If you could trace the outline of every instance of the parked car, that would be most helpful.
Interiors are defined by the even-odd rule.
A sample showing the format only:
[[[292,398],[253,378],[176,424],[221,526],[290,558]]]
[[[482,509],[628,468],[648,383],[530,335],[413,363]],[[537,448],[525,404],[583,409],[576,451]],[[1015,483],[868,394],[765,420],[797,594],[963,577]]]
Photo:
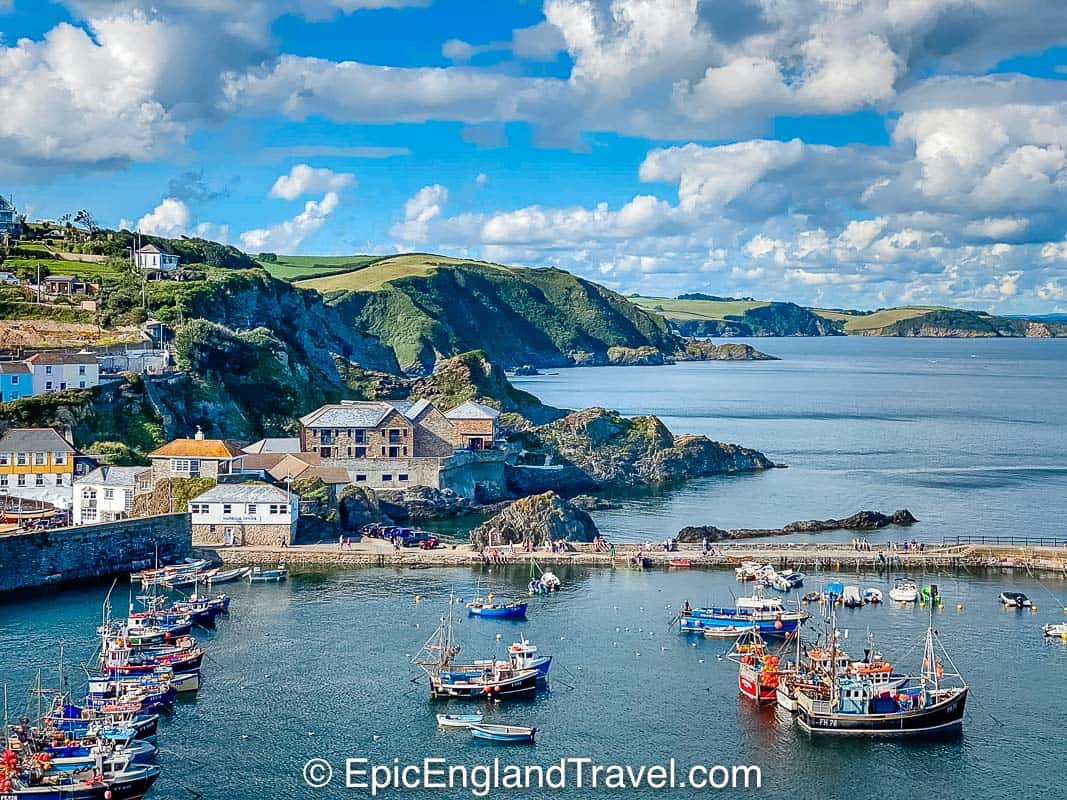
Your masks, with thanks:
[[[438,538],[433,536],[431,536],[420,544],[420,548],[426,550],[430,550],[435,549],[441,545],[441,544]]]
[[[424,547],[424,544],[434,538],[428,532],[422,531],[413,531],[409,530],[403,537],[402,544],[405,547]]]

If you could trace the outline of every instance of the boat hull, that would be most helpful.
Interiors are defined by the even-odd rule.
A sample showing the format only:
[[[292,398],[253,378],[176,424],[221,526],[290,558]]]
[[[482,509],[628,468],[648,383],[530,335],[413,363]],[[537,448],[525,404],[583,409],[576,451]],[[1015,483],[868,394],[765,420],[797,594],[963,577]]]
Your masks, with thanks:
[[[775,673],[773,683],[767,680],[768,676],[762,674],[746,665],[742,665],[738,674],[738,683],[740,694],[760,704],[775,702],[778,684],[778,677]]]
[[[929,735],[953,730],[962,726],[968,691],[964,689],[952,697],[926,708],[912,711],[887,714],[869,714],[817,713],[808,710],[803,702],[799,704],[797,721],[804,731],[814,734],[889,736]]]
[[[734,629],[740,632],[754,628],[761,636],[783,636],[794,631],[809,615],[805,612],[787,612],[769,619],[754,619],[750,616],[743,615],[715,617],[709,616],[690,616],[681,618],[680,629],[682,633],[704,633],[710,629]]]
[[[520,728],[515,726],[481,725],[470,725],[472,737],[488,741],[503,743],[530,743],[535,742],[536,728]]]
[[[539,679],[536,670],[531,670],[514,677],[493,681],[483,681],[473,680],[465,673],[442,672],[438,678],[431,681],[431,697],[436,698],[476,698],[509,699],[531,695],[537,691]]]
[[[527,603],[520,603],[512,605],[495,607],[482,606],[484,607],[476,607],[468,606],[468,615],[487,618],[510,619],[525,618],[527,609]]]

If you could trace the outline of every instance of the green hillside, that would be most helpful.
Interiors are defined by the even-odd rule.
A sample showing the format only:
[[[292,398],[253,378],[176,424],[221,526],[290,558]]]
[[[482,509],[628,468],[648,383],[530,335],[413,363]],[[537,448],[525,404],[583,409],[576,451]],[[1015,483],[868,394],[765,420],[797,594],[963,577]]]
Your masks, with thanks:
[[[361,268],[383,257],[366,255],[334,256],[303,256],[260,254],[256,259],[257,264],[268,271],[272,276],[282,280],[295,281],[317,278]]]
[[[607,363],[607,350],[612,347],[653,347],[669,354],[678,351],[678,342],[661,318],[643,311],[615,292],[557,269],[526,269],[424,254],[408,254],[379,260],[359,270],[296,283],[298,287],[318,289],[353,327],[374,336],[393,351],[405,371],[428,372],[439,359],[476,349],[484,350],[491,361],[501,365],[561,366],[576,363]]]
[[[795,304],[745,299],[701,299],[691,295],[674,299],[650,297],[630,296],[630,300],[644,310],[663,316],[681,335],[691,337],[728,336],[756,337],[761,336],[811,336],[836,335],[842,332],[840,323]]]
[[[845,333],[858,333],[881,329],[902,321],[922,316],[932,311],[945,310],[945,307],[931,306],[905,306],[879,310],[872,312],[863,312],[820,309],[812,309],[813,313],[833,321],[843,323]]]

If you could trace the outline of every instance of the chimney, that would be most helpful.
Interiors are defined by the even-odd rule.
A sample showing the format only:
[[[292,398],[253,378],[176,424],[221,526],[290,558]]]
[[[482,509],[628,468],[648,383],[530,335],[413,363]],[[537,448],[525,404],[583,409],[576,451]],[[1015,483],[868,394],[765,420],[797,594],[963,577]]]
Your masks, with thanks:
[[[195,440],[204,440],[204,434],[202,429],[200,425],[197,425],[196,431],[194,437]]]

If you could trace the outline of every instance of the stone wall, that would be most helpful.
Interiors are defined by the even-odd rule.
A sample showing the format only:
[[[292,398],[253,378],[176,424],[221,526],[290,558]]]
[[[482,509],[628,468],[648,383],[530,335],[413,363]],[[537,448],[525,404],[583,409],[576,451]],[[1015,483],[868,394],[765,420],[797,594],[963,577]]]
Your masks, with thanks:
[[[20,534],[0,535],[0,593],[33,587],[48,586],[129,573],[155,564],[157,549],[159,563],[169,563],[189,556],[192,548],[190,522],[188,514],[169,514],[158,516]]]
[[[452,423],[435,407],[431,406],[418,417],[414,428],[415,446],[414,454],[421,457],[448,457],[454,448],[454,433]]]
[[[458,451],[450,458],[443,463],[438,480],[438,488],[451,489],[462,497],[476,498],[482,501],[492,501],[503,497],[506,489],[505,463],[507,455],[504,450],[486,450],[482,451]]]

